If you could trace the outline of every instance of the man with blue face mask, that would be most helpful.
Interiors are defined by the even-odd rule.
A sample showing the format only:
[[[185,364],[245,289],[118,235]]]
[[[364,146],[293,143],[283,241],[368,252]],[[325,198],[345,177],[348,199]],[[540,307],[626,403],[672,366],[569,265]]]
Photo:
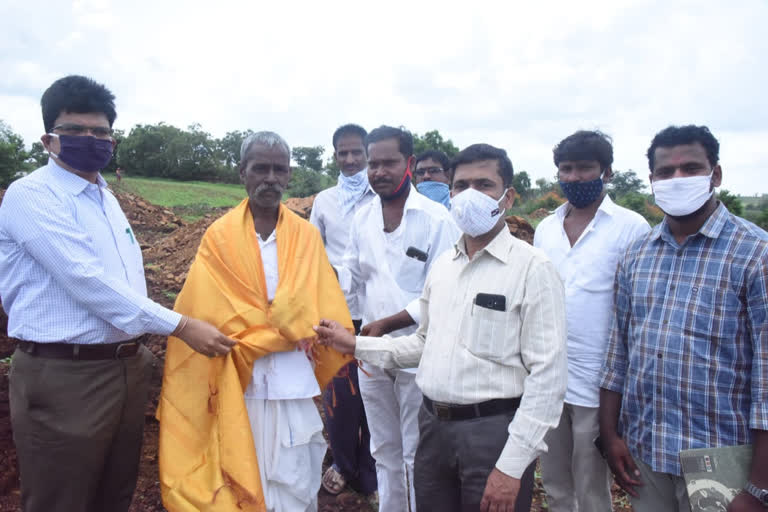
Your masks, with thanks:
[[[22,509],[27,512],[90,510],[128,511],[137,478],[146,404],[154,356],[141,344],[145,333],[177,336],[195,350],[209,357],[227,354],[235,342],[209,324],[166,309],[147,298],[141,251],[125,216],[99,173],[109,163],[115,143],[111,135],[116,114],[113,94],[102,85],[82,76],[68,76],[53,83],[44,93],[41,102],[45,132],[41,139],[50,156],[48,164],[11,184],[0,207],[0,296],[9,316],[8,335],[18,340],[10,372],[10,413],[20,468]]]
[[[597,131],[579,131],[562,140],[554,149],[553,154],[560,185],[568,201],[540,223],[535,232],[534,245],[544,250],[557,268],[566,290],[566,310],[568,322],[568,384],[563,411],[557,428],[549,432],[545,441],[549,449],[541,458],[543,482],[549,507],[554,512],[611,512],[610,470],[593,442],[598,435],[599,386],[597,382],[609,336],[613,297],[614,276],[619,257],[633,240],[649,231],[649,225],[639,214],[616,205],[606,193],[604,186],[612,177],[613,149],[609,136]]]
[[[415,381],[424,396],[419,413],[419,439],[415,462],[415,489],[418,510],[434,511],[506,511],[525,512],[530,510],[535,460],[547,448],[543,440],[547,431],[558,423],[566,384],[565,315],[562,284],[552,264],[543,252],[513,237],[505,225],[504,212],[514,201],[513,166],[505,151],[486,144],[475,144],[461,151],[452,161],[452,216],[464,235],[434,262],[421,292],[419,329],[415,332],[380,338],[382,333],[353,337],[336,322],[325,320],[316,328],[321,342],[386,369],[419,366]]]
[[[442,204],[450,209],[450,199],[449,172],[450,160],[446,154],[438,150],[427,150],[418,155],[415,160],[414,181],[416,187],[419,192],[433,200]]]
[[[718,142],[706,126],[669,126],[655,136],[648,151],[651,184],[657,205],[665,212],[664,220],[649,233],[631,244],[619,263],[615,283],[615,309],[611,335],[601,376],[600,433],[607,459],[619,483],[630,495],[635,512],[670,512],[690,509],[679,457],[681,450],[751,444],[753,452],[749,480],[727,511],[764,512],[768,506],[768,309],[768,234],[753,224],[729,213],[713,192],[722,181]]]

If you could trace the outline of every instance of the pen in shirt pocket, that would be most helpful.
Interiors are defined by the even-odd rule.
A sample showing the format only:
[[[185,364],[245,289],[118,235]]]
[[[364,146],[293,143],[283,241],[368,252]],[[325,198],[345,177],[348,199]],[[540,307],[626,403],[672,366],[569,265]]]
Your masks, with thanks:
[[[131,230],[129,226],[125,230],[126,234],[130,237],[130,240],[133,245],[134,242],[134,238]]]

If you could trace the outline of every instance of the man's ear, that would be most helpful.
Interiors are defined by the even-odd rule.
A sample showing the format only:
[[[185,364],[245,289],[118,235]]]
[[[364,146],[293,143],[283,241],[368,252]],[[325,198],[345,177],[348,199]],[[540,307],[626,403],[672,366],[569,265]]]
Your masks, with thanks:
[[[516,191],[514,187],[510,186],[507,191],[505,195],[505,207],[504,205],[505,210],[511,208],[514,204],[516,195]]]
[[[245,185],[245,165],[241,164],[239,168],[239,172],[240,180],[241,184]]]
[[[606,184],[610,183],[614,175],[611,167],[609,165],[603,172],[603,183]]]
[[[711,190],[714,188],[720,187],[722,180],[722,168],[718,163],[713,169],[711,184]]]

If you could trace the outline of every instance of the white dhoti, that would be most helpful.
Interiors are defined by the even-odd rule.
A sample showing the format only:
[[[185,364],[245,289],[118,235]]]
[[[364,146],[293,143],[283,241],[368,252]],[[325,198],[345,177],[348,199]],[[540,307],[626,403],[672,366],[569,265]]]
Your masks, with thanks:
[[[268,512],[308,512],[317,510],[317,494],[321,484],[322,464],[326,449],[326,443],[322,434],[323,424],[312,398],[274,400],[245,397],[245,401],[256,448],[264,497]]]

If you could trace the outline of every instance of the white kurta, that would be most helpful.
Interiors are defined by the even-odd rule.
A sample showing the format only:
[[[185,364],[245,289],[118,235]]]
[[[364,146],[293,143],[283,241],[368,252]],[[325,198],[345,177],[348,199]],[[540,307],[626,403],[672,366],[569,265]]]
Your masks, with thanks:
[[[419,300],[427,274],[434,260],[443,252],[451,248],[460,236],[460,232],[445,207],[418,193],[415,188],[411,188],[405,204],[401,221],[397,229],[390,233],[384,231],[382,205],[378,196],[356,212],[350,231],[350,239],[339,272],[340,283],[346,295],[354,294],[358,296],[363,325],[399,312],[405,309],[418,325],[420,317]],[[418,424],[418,411],[422,402],[422,395],[415,383],[415,368],[404,370],[386,370],[366,363],[359,375],[359,382],[371,436],[371,454],[375,458],[381,511],[415,511],[415,494],[413,486],[413,464],[419,435]],[[425,261],[406,255],[411,246],[427,255]],[[390,333],[394,336],[413,333],[417,326],[412,326]]]
[[[310,362],[303,351],[271,353],[255,361],[251,381],[246,389],[244,397],[254,439],[265,501],[268,512],[300,512],[317,510],[317,493],[321,484],[322,463],[327,446],[322,435],[323,424],[312,397],[321,394]],[[258,238],[266,281],[268,300],[273,300],[278,283],[277,244],[274,231],[266,241]]]

